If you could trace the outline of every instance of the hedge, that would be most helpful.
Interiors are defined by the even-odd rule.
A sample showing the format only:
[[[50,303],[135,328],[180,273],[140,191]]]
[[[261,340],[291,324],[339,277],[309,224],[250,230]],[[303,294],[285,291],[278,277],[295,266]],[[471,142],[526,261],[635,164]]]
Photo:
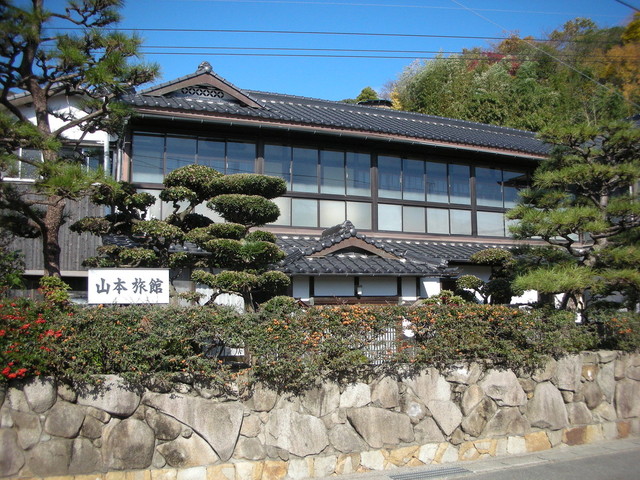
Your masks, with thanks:
[[[383,306],[333,306],[300,308],[290,299],[277,297],[257,313],[240,315],[223,307],[126,306],[83,307],[64,303],[7,302],[0,304],[0,370],[2,379],[11,380],[37,375],[53,375],[72,381],[102,374],[120,374],[138,383],[177,375],[224,386],[233,381],[240,368],[247,368],[245,378],[266,383],[280,390],[303,390],[324,379],[352,380],[383,368],[406,372],[407,366],[440,366],[474,361],[501,368],[530,369],[537,367],[549,356],[557,357],[593,348],[605,348],[638,351],[640,343],[640,315],[630,313],[601,314],[596,324],[578,326],[569,312],[536,310],[530,312],[502,306],[467,304],[430,304],[411,307]],[[250,355],[250,364],[240,365],[221,361],[214,353],[220,345],[245,348]],[[395,342],[384,341],[391,331],[395,334]]]

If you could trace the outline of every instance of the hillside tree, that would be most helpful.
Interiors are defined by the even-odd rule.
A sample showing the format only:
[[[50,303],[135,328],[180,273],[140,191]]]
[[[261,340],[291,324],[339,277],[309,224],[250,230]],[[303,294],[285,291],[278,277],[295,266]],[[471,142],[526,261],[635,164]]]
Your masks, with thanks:
[[[103,171],[87,169],[80,145],[87,134],[100,130],[116,134],[129,112],[117,99],[120,95],[155,78],[158,71],[156,66],[138,62],[140,38],[109,30],[119,19],[120,0],[73,0],[53,11],[47,9],[44,0],[20,2],[10,0],[0,3],[0,89],[0,212],[1,220],[19,236],[41,238],[46,275],[59,276],[61,246],[59,242],[60,229],[64,222],[67,202],[87,197],[95,186],[105,180]],[[19,163],[30,168],[34,182],[28,188],[7,180]],[[66,97],[78,99],[77,109],[56,109],[55,99]],[[19,99],[26,99],[30,105],[20,106]],[[71,27],[76,33],[63,33]],[[32,153],[19,156],[19,151]]]

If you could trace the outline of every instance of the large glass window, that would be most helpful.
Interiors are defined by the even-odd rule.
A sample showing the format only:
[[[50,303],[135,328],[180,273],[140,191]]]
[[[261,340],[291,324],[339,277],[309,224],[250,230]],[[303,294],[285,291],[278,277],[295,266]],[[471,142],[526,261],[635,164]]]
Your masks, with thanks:
[[[450,233],[453,234],[467,235],[471,235],[472,231],[471,222],[471,211],[466,210],[462,210],[450,209]]]
[[[132,181],[144,183],[162,183],[164,176],[164,170],[163,166],[164,160],[164,137],[160,136],[134,135],[132,149]]]
[[[513,208],[516,206],[519,199],[519,188],[523,188],[526,183],[525,175],[521,172],[503,171],[503,181],[504,203],[504,208]]]
[[[198,144],[197,164],[204,165],[213,168],[219,172],[224,173],[225,169],[225,142],[202,139],[199,139]]]
[[[468,166],[462,165],[449,164],[449,198],[451,203],[466,204],[470,204],[470,169]]]
[[[503,204],[502,189],[502,172],[500,169],[486,168],[475,168],[476,196],[477,205],[482,206],[498,207],[502,208]]]
[[[427,195],[427,201],[432,202],[449,203],[448,191],[447,168],[447,163],[442,163],[426,162],[426,169]]]
[[[287,184],[287,189],[291,190],[291,147],[278,145],[271,145],[267,144],[264,148],[264,174],[281,178],[285,180]]]
[[[403,199],[409,200],[424,201],[425,199],[425,162],[420,160],[403,159],[402,172]]]
[[[318,153],[317,149],[293,148],[292,171],[292,190],[302,192],[318,192],[317,175]]]
[[[255,172],[256,146],[252,143],[227,142],[227,167],[224,173],[228,174],[245,173],[251,173]]]
[[[166,137],[166,170],[165,174],[184,166],[192,164],[195,162],[196,152],[196,147],[197,143],[195,138],[179,137]]]
[[[320,227],[325,228],[343,223],[345,219],[345,202],[343,201],[321,200],[319,204],[320,210]]]
[[[276,221],[271,224],[273,225],[282,225],[286,226],[291,225],[291,198],[285,197],[279,197],[272,200],[278,207],[280,211],[280,215]]]
[[[402,166],[401,159],[397,157],[379,156],[378,159],[378,193],[379,197],[390,198],[401,198],[401,192],[402,188],[401,183],[401,170]]]
[[[370,155],[366,154],[347,152],[346,157],[346,171],[347,195],[371,196],[371,182],[370,177],[371,159]]]
[[[345,173],[344,152],[330,151],[320,151],[320,193],[345,195]]]

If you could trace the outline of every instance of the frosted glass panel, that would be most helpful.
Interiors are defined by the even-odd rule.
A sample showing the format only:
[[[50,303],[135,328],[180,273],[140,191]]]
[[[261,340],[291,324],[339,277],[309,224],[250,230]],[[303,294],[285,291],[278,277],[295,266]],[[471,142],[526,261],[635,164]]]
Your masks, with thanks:
[[[403,231],[408,232],[415,232],[424,233],[426,228],[425,217],[425,209],[421,207],[413,207],[403,206]]]
[[[430,233],[445,234],[449,234],[449,212],[447,209],[427,208],[427,232]]]
[[[345,219],[345,201],[320,201],[320,226],[325,228],[337,225],[343,223]]]
[[[372,226],[371,204],[362,202],[347,202],[347,219],[351,221],[357,229],[370,230]]]
[[[471,212],[466,210],[456,210],[452,209],[450,212],[450,226],[451,234],[469,235],[472,233],[471,222]]]
[[[292,199],[291,206],[292,226],[318,227],[317,200],[298,199]]]
[[[280,211],[280,217],[271,225],[291,225],[291,198],[283,197],[279,197],[272,200],[278,207]]]
[[[477,228],[479,236],[505,236],[504,217],[503,213],[491,212],[477,212]]]
[[[378,204],[378,230],[402,231],[402,207],[399,205],[392,205]]]

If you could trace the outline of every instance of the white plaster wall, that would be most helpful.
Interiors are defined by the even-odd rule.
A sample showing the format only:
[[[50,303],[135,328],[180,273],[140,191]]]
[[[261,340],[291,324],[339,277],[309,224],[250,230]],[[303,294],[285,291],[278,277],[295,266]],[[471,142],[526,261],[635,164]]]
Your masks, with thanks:
[[[442,290],[440,281],[441,280],[437,278],[425,277],[420,279],[420,296],[423,298],[428,298],[435,295],[439,294]]]
[[[360,277],[360,284],[362,287],[362,296],[393,296],[397,295],[397,282],[396,277]]]
[[[300,299],[304,301],[309,299],[310,295],[309,288],[309,277],[298,276],[294,276],[292,279],[292,296]]]
[[[350,276],[346,277],[330,276],[315,277],[314,288],[314,296],[354,296],[354,278]]]
[[[401,281],[402,283],[402,299],[408,301],[416,301],[419,297],[417,296],[416,277],[402,277]]]
[[[538,292],[534,290],[528,290],[523,293],[523,295],[517,296],[512,297],[510,303],[513,304],[529,304],[536,303],[539,298]]]

